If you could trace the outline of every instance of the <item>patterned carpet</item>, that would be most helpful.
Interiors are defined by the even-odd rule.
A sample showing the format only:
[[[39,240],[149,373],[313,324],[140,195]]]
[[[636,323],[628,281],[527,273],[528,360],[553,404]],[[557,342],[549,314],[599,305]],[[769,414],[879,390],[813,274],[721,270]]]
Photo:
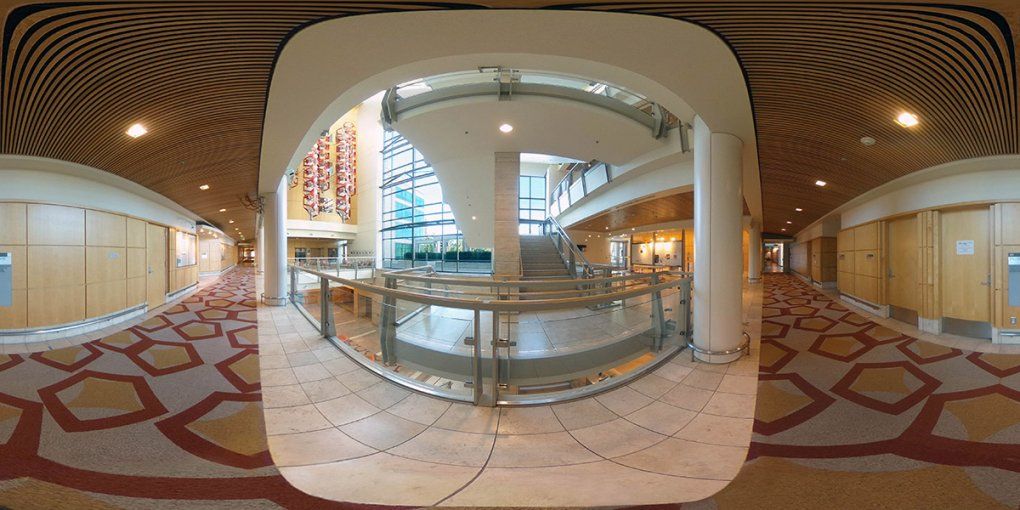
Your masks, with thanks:
[[[1020,382],[1020,356],[971,352],[941,346],[906,336],[870,321],[820,293],[795,277],[781,274],[765,276],[759,392],[749,459],[734,482],[710,500],[687,506],[697,508],[963,508],[972,509],[1020,507]]]
[[[79,346],[26,355],[0,355],[0,505],[13,509],[198,508],[324,508],[334,506],[293,489],[274,468],[266,444],[260,392],[253,271],[237,268],[162,313],[126,331]]]
[[[253,273],[238,268],[163,313],[131,329],[85,345],[29,355],[0,355],[0,506],[16,509],[87,509],[352,508],[306,496],[285,483],[268,455],[261,410]],[[766,275],[759,394],[750,458],[734,482],[715,497],[683,508],[898,508],[1018,508],[1020,496],[1020,356],[966,352],[919,341],[868,321],[789,275]]]

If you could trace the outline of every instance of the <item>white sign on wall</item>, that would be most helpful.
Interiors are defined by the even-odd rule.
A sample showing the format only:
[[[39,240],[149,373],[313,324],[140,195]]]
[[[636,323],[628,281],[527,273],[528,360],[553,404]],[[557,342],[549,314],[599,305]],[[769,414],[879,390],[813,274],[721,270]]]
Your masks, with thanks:
[[[974,240],[958,240],[956,243],[956,255],[974,255]]]

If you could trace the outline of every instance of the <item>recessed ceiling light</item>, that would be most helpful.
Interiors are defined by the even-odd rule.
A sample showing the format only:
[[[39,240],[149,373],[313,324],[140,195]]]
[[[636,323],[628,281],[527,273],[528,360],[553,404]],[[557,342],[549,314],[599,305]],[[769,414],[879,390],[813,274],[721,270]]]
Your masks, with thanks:
[[[902,112],[895,119],[896,123],[904,127],[908,128],[916,126],[919,122],[919,121],[916,115],[908,112]]]
[[[141,123],[137,123],[132,125],[127,129],[126,134],[133,138],[137,138],[144,135],[148,132],[146,128]]]
[[[505,123],[499,126],[499,130],[504,133],[509,133],[513,131],[513,126],[509,124]]]
[[[876,139],[872,137],[868,136],[865,136],[860,139],[861,143],[866,146],[871,146],[875,144],[876,143]]]
[[[472,220],[476,220],[477,218],[476,216],[472,216],[471,218]]]
[[[799,208],[795,208],[795,211],[798,212],[802,212],[803,210],[804,209],[797,207]]]
[[[792,225],[792,221],[786,221],[786,224],[788,224]]]
[[[786,228],[782,228],[781,231],[786,231],[787,229]]]
[[[822,180],[816,180],[815,185],[821,187],[823,187],[827,185],[827,182]]]
[[[219,209],[219,212],[226,212],[227,209],[223,208]]]
[[[635,231],[635,228],[631,228],[632,231]]]
[[[199,189],[204,191],[210,189],[210,187],[208,184],[204,184],[199,186]]]
[[[229,220],[229,223],[232,224],[234,223],[234,220]]]

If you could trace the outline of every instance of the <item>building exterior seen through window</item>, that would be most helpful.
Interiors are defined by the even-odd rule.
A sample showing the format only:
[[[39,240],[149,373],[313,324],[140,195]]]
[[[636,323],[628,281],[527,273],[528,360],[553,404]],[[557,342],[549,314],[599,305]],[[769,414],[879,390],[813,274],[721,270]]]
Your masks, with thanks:
[[[542,235],[542,225],[547,216],[546,201],[546,176],[533,176],[521,175],[519,183],[519,235]]]
[[[486,249],[472,249],[466,246],[449,205],[444,202],[441,187],[432,167],[410,143],[396,131],[387,131],[384,135],[382,155],[382,223],[381,227],[383,267],[394,269],[431,265],[439,272],[491,273],[491,251]]]

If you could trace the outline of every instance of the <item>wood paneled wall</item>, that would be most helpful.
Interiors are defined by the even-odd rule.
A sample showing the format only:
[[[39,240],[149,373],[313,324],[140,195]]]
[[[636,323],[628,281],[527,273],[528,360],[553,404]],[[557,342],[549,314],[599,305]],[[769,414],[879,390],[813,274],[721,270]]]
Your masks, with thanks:
[[[816,282],[826,283],[836,281],[837,275],[837,241],[835,237],[819,237],[811,240],[811,249],[810,253],[811,265],[811,278]]]
[[[842,292],[873,304],[882,304],[882,255],[881,226],[879,222],[875,222],[840,231],[837,236],[836,249],[837,288]]]
[[[229,244],[218,238],[199,237],[199,248],[198,263],[200,272],[215,272],[224,270],[236,264],[238,251],[235,245]]]
[[[0,204],[0,251],[12,252],[13,274],[13,307],[0,307],[0,329],[38,328],[73,323],[110,314],[144,303],[146,298],[146,221],[122,215],[90,209],[49,204],[6,202]]]
[[[1008,296],[1009,291],[1006,256],[1010,253],[1020,253],[1020,203],[1002,203],[994,205],[992,210],[993,220],[993,289],[993,325],[999,329],[1010,330],[1020,330],[1020,307],[1009,307]]]
[[[790,267],[792,271],[808,278],[811,278],[811,250],[812,246],[810,241],[791,244],[790,255]]]

